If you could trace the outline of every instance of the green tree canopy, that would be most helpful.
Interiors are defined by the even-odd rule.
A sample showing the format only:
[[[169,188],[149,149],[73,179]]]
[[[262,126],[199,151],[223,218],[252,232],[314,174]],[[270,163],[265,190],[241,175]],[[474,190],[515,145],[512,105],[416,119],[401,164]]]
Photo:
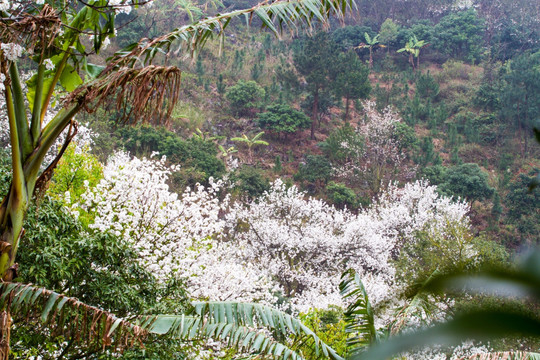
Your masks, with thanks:
[[[480,18],[475,10],[469,8],[469,10],[452,13],[442,18],[440,22],[435,27],[433,32],[434,36],[433,43],[436,49],[445,54],[473,63],[478,60],[481,54],[482,50],[483,41],[482,37],[484,29],[484,21]]]
[[[318,120],[319,114],[319,97],[323,90],[329,87],[333,67],[335,63],[335,59],[337,48],[336,44],[332,41],[327,33],[319,32],[314,36],[303,40],[300,47],[294,52],[293,57],[294,64],[297,71],[300,75],[304,77],[308,90],[312,96],[312,114],[311,139],[315,139],[315,126]]]
[[[253,80],[247,81],[240,80],[237,84],[229,88],[226,93],[226,97],[230,103],[231,113],[238,115],[251,115],[255,109],[261,106],[261,102],[265,95],[265,90]]]
[[[288,133],[293,133],[301,129],[304,129],[309,127],[311,123],[311,119],[302,112],[294,109],[287,105],[281,104],[274,105],[270,105],[264,113],[259,113],[257,121],[259,126],[263,129],[268,129],[280,133],[284,133],[286,137]]]
[[[345,106],[345,112],[344,117],[347,122],[348,118],[350,100],[363,99],[367,98],[371,90],[371,86],[368,78],[369,72],[368,68],[361,62],[354,51],[347,51],[349,52],[339,54],[337,65],[335,68],[336,76],[333,84],[334,90],[339,97],[345,97],[346,101]]]
[[[487,175],[476,163],[464,163],[466,164],[457,165],[450,168],[446,171],[443,183],[439,184],[440,189],[446,196],[458,196],[472,202],[476,200],[490,199],[495,190],[489,184]]]

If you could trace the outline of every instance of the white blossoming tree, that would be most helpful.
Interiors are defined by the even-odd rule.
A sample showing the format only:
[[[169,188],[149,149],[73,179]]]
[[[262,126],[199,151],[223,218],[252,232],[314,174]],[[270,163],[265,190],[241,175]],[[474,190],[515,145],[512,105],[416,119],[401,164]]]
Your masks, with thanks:
[[[294,186],[288,188],[278,179],[262,197],[247,205],[235,204],[227,216],[228,240],[236,243],[240,254],[247,262],[256,264],[267,277],[277,282],[275,289],[281,289],[296,310],[304,311],[310,308],[323,308],[329,305],[343,305],[337,286],[343,271],[352,268],[360,275],[373,304],[396,300],[397,288],[402,285],[397,283],[394,261],[405,244],[417,241],[417,233],[421,231],[437,236],[445,232],[452,231],[454,223],[462,224],[467,229],[469,222],[467,215],[469,208],[466,203],[453,201],[437,194],[436,187],[422,181],[407,184],[402,188],[392,185],[368,208],[362,210],[356,215],[344,210],[338,210],[320,200],[308,198]],[[458,241],[469,234],[465,233],[440,241]],[[381,323],[390,321],[390,312],[386,318],[381,318]]]
[[[115,34],[115,18],[118,13],[143,4],[137,0],[94,0],[83,2],[69,0],[60,3],[50,0],[26,0],[10,1],[2,0],[0,4],[0,86],[5,98],[11,149],[12,171],[12,184],[0,207],[0,276],[4,282],[2,299],[11,298],[18,287],[8,283],[15,277],[17,248],[22,235],[26,211],[36,195],[48,182],[58,161],[77,131],[76,114],[84,110],[90,110],[101,103],[115,98],[123,123],[139,121],[164,122],[177,99],[181,73],[178,68],[150,65],[156,53],[167,53],[173,44],[182,44],[192,53],[196,53],[214,34],[224,40],[225,31],[231,19],[244,15],[249,19],[254,17],[260,19],[265,27],[278,35],[284,27],[301,23],[310,26],[316,21],[326,24],[330,15],[342,16],[353,3],[349,0],[307,0],[264,2],[252,8],[218,15],[183,26],[155,39],[145,39],[117,53],[102,67],[90,64],[87,57],[89,53],[98,52]],[[59,312],[66,303],[80,308],[80,301],[58,301],[58,294],[34,291],[29,286],[24,294],[37,294],[27,299],[33,303],[46,298],[42,318],[47,319],[52,308]],[[4,303],[0,318],[0,359],[7,359],[9,353],[10,303]],[[99,318],[104,330],[99,333],[105,344],[110,343],[110,334],[123,323],[108,315]],[[28,82],[28,91],[24,91],[18,66],[21,56],[33,64],[35,73]],[[61,89],[67,93],[59,110],[48,123],[44,120],[56,92]],[[56,158],[42,170],[48,151],[64,131],[68,131],[64,143]],[[283,348],[276,349],[267,342],[257,341],[258,350],[283,354]],[[90,46],[86,39],[91,34]],[[208,314],[201,310],[200,315]]]
[[[180,197],[169,190],[167,182],[170,175],[177,167],[166,167],[164,157],[160,160],[131,158],[127,153],[119,152],[110,158],[104,170],[104,177],[95,188],[88,187],[81,204],[71,204],[76,215],[80,208],[85,209],[92,221],[88,227],[103,232],[110,232],[132,243],[140,257],[141,265],[150,271],[158,281],[164,282],[172,277],[182,279],[193,297],[200,299],[246,301],[271,301],[268,280],[251,264],[247,263],[237,256],[238,250],[234,244],[227,242],[216,242],[216,238],[224,231],[227,222],[219,215],[227,210],[229,200],[227,195],[221,200],[217,193],[223,189],[222,181],[211,181],[207,188],[199,185],[196,189],[187,188]]]
[[[363,117],[355,131],[356,136],[345,141],[340,145],[350,154],[348,162],[336,170],[339,175],[350,177],[354,177],[367,182],[372,192],[376,194],[390,181],[398,168],[402,171],[410,172],[404,165],[405,154],[401,151],[399,142],[396,136],[396,126],[401,120],[400,116],[390,107],[385,108],[381,113],[376,107],[376,102],[366,100],[363,104]],[[356,145],[361,138],[363,146]]]

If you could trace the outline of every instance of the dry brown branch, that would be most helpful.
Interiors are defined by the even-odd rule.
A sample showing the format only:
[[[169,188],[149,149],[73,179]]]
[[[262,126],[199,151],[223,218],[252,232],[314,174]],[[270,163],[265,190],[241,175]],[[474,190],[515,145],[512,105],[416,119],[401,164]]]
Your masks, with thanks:
[[[0,288],[0,302],[4,304],[10,312],[25,319],[25,322],[44,323],[51,329],[51,334],[63,336],[74,341],[85,343],[96,349],[111,346],[121,351],[127,347],[131,347],[137,344],[141,345],[148,334],[146,330],[99,308],[83,303],[76,299],[41,288],[37,288],[27,284],[11,283],[1,283]]]
[[[172,110],[178,100],[181,81],[181,70],[175,67],[149,66],[139,69],[135,69],[127,67],[116,68],[112,65],[107,68],[97,80],[72,92],[68,98],[67,102],[80,101],[81,94],[84,98],[83,103],[87,111],[92,112],[99,106],[111,103],[112,99],[116,99],[115,106],[120,113],[119,122],[124,123],[147,122],[167,125]]]
[[[24,45],[29,53],[37,51],[42,55],[52,47],[55,39],[60,32],[62,23],[56,11],[46,3],[38,15],[34,15],[22,12],[20,20],[3,19],[0,23],[0,37],[4,43],[14,43]]]

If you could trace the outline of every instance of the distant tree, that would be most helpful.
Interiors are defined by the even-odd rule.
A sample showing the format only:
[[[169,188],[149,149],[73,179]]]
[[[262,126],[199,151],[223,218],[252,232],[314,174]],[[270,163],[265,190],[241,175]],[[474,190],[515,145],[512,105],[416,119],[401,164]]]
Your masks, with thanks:
[[[294,52],[293,57],[294,64],[297,71],[306,81],[308,90],[312,96],[312,113],[311,140],[315,139],[315,128],[319,115],[319,96],[324,89],[329,87],[329,81],[335,61],[337,47],[335,43],[331,41],[327,33],[319,32],[314,37],[304,39],[299,49]]]
[[[390,47],[394,44],[397,38],[399,31],[399,25],[395,23],[392,19],[386,19],[381,26],[379,33],[380,39],[379,39],[382,44],[386,45],[389,53]]]
[[[246,81],[240,80],[237,84],[229,88],[226,93],[226,96],[230,103],[230,107],[232,112],[237,115],[248,115],[252,113],[254,109],[258,108],[265,94],[264,89],[254,81]]]
[[[430,73],[428,69],[428,72],[424,74],[420,74],[416,81],[416,93],[420,98],[433,101],[438,97],[440,89],[438,84],[434,77]]]
[[[439,189],[447,196],[458,196],[472,202],[476,200],[490,199],[496,190],[489,186],[487,174],[475,163],[464,163],[466,164],[457,165],[447,169],[443,183],[439,185]]]
[[[440,22],[434,27],[434,45],[436,49],[445,54],[473,63],[480,58],[483,41],[482,36],[485,28],[483,19],[479,17],[475,10],[469,8],[469,10],[452,13],[442,18]]]
[[[368,33],[372,37],[376,36],[376,32],[373,31],[373,29],[367,26],[361,26],[358,25],[354,26],[347,26],[339,28],[332,33],[332,39],[339,47],[343,51],[347,51],[357,46],[361,43],[365,41],[365,34]]]
[[[306,181],[317,186],[321,184],[326,184],[331,177],[332,171],[332,167],[329,161],[324,156],[318,155],[307,155],[304,164],[300,164],[298,170],[297,174],[295,176],[295,180]]]
[[[501,89],[500,96],[501,115],[503,119],[510,123],[518,132],[520,140],[522,156],[527,156],[529,151],[529,140],[531,136],[531,128],[540,124],[540,51],[532,54],[526,53],[510,61],[503,70],[503,85]]]
[[[357,204],[356,195],[354,191],[343,184],[330,181],[326,188],[328,196],[332,202],[338,207],[342,208],[347,207],[350,209],[355,208]]]
[[[346,97],[344,118],[346,122],[348,119],[350,100],[363,99],[367,98],[371,90],[371,86],[368,77],[369,71],[362,63],[354,51],[350,51],[339,55],[336,68],[336,77],[333,86],[338,97]]]
[[[518,1],[510,0],[474,0],[474,6],[480,17],[484,19],[486,26],[484,37],[486,45],[490,47],[488,54],[488,62],[495,60],[506,60],[510,58],[515,54],[524,52],[528,50],[537,51],[540,46],[540,17],[538,17],[538,0],[522,0]]]
[[[424,40],[419,40],[414,34],[407,42],[403,48],[397,50],[398,53],[405,52],[409,53],[409,62],[414,70],[419,67],[420,55],[420,51],[423,47],[428,46]],[[414,62],[414,56],[417,60],[416,68]]]
[[[527,240],[531,243],[536,245],[540,244],[540,188],[538,186],[530,191],[529,186],[535,178],[540,169],[533,169],[527,174],[519,174],[509,185],[509,191],[505,199],[505,204],[508,209],[507,216],[510,224],[514,225],[518,231],[521,240]]]
[[[251,200],[260,196],[266,191],[270,190],[270,184],[268,179],[264,175],[263,171],[253,166],[244,165],[235,170],[231,176],[231,180],[234,184],[234,189],[238,190]]]
[[[304,129],[309,127],[312,120],[302,112],[294,109],[288,105],[280,104],[270,105],[265,112],[259,114],[257,121],[259,126],[264,129],[268,129],[279,133],[283,133],[287,138],[287,134],[296,132],[300,129]]]
[[[378,46],[380,47],[384,47],[384,45],[379,44],[379,38],[380,34],[376,34],[376,35],[372,37],[366,32],[364,35],[366,43],[360,43],[356,48],[360,49],[365,48],[369,49],[369,69],[373,68],[373,52],[374,48]]]

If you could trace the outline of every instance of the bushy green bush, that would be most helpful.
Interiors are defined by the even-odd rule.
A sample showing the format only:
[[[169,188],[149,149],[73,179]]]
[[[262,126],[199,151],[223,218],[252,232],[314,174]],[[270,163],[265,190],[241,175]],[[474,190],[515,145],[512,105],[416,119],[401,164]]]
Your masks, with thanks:
[[[482,37],[484,29],[484,22],[473,9],[463,11],[455,12],[443,17],[439,23],[435,27],[433,32],[434,36],[433,43],[436,49],[445,54],[473,63],[479,59],[482,52]]]
[[[343,310],[339,308],[331,307],[324,310],[313,309],[306,313],[301,313],[299,316],[300,320],[307,326],[314,331],[319,338],[334,349],[341,357],[346,357],[348,352],[347,341],[349,334],[345,331],[346,324],[343,318]],[[304,358],[308,360],[320,358],[309,349],[303,351]]]
[[[343,184],[331,181],[327,186],[326,190],[328,197],[332,203],[338,207],[342,208],[346,207],[350,209],[353,209],[357,207],[357,199],[356,195],[354,191]]]
[[[465,164],[457,165],[450,168],[446,171],[444,182],[439,185],[441,192],[448,196],[460,197],[470,201],[490,199],[493,194],[495,189],[490,186],[488,182],[488,176],[476,163],[466,163]]]
[[[230,104],[230,109],[233,114],[243,116],[252,114],[254,110],[261,106],[261,102],[265,95],[265,90],[254,81],[246,81],[240,80],[237,84],[227,89],[226,96]]]
[[[263,129],[268,129],[275,132],[285,134],[285,138],[289,133],[293,133],[301,129],[307,129],[311,124],[311,119],[303,113],[290,107],[289,105],[281,104],[274,105],[270,105],[265,112],[258,114],[257,124]]]
[[[46,196],[39,204],[39,209],[29,208],[24,241],[20,244],[18,262],[20,266],[18,280],[46,288],[78,299],[87,304],[113,312],[121,318],[134,314],[142,314],[152,311],[156,313],[183,311],[188,305],[189,300],[186,294],[184,285],[179,281],[163,283],[140,265],[139,256],[130,242],[107,233],[93,232],[84,226],[66,210],[63,203],[54,200]],[[38,355],[51,354],[58,349],[63,350],[68,357],[90,357],[94,355],[95,346],[66,346],[65,338],[58,335],[42,324],[17,322],[17,331],[12,331],[12,344],[13,352],[28,355],[28,349],[41,349]],[[169,340],[162,338],[148,344],[152,354],[167,351],[176,352],[179,347]],[[133,356],[138,355],[140,359],[144,351],[135,348],[129,351]]]
[[[253,199],[258,197],[270,189],[269,179],[265,177],[264,172],[260,169],[252,166],[244,165],[234,171],[231,175],[231,180],[235,185],[235,190],[249,199]]]
[[[139,156],[150,156],[153,151],[157,151],[161,155],[165,155],[170,162],[182,165],[180,171],[182,175],[179,178],[177,174],[174,178],[181,185],[192,185],[198,182],[206,182],[210,177],[219,178],[225,171],[225,166],[221,160],[217,157],[218,152],[215,143],[206,140],[193,137],[189,139],[185,140],[174,133],[162,128],[155,128],[148,126],[143,126],[134,128],[124,128],[118,131],[126,149],[132,153]]]
[[[434,101],[436,100],[439,94],[439,85],[433,76],[432,77],[429,71],[424,74],[419,75],[416,81],[416,94],[422,99]]]
[[[295,180],[308,182],[314,185],[318,185],[319,183],[326,184],[330,178],[332,173],[332,167],[330,163],[326,157],[319,155],[307,155],[306,159],[304,164],[300,164],[298,170],[297,174],[294,175]]]

